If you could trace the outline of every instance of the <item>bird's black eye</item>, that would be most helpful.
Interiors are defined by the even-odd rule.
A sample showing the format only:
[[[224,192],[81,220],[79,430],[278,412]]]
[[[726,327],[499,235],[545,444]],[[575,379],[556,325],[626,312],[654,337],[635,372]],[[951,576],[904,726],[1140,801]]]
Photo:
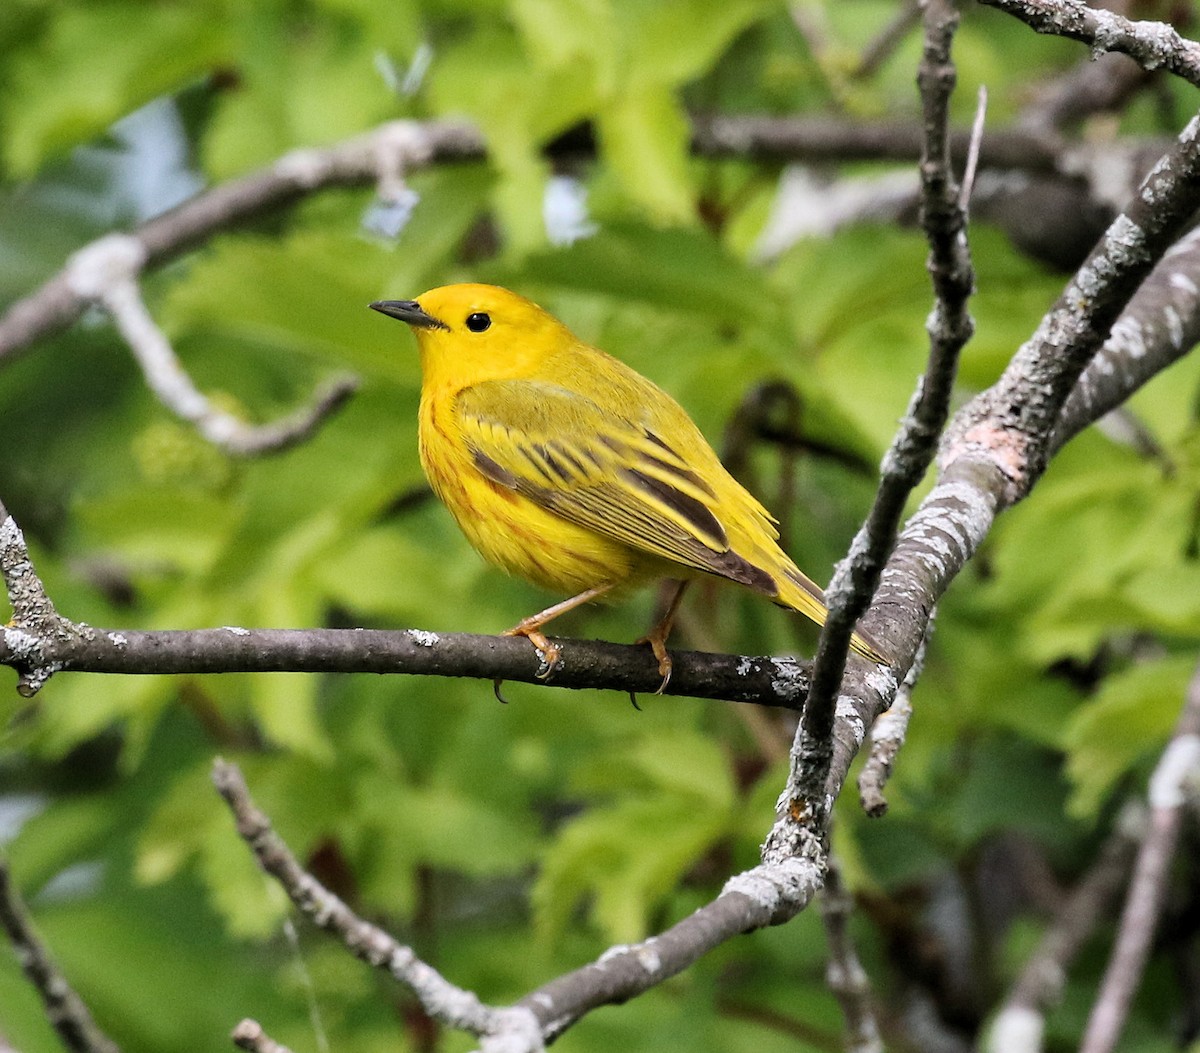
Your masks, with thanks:
[[[467,327],[470,331],[478,333],[485,331],[491,326],[491,319],[489,314],[481,312],[477,312],[469,315],[466,320]]]

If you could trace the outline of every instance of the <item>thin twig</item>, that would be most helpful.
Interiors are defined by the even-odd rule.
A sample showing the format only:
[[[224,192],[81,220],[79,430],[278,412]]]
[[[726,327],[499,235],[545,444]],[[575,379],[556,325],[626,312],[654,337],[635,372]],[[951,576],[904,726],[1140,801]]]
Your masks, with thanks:
[[[857,64],[850,74],[853,78],[863,80],[870,78],[897,49],[913,28],[921,23],[921,6],[918,0],[906,0],[890,21],[866,46]]]
[[[1088,1022],[1080,1049],[1081,1053],[1108,1053],[1116,1047],[1140,982],[1165,901],[1169,871],[1179,833],[1185,802],[1185,784],[1200,771],[1200,666],[1188,687],[1185,703],[1170,740],[1151,777],[1149,789],[1149,825],[1137,857],[1114,948]]]
[[[1126,878],[1137,846],[1143,835],[1146,824],[1145,808],[1129,805],[1122,812],[1089,871],[1074,889],[1026,963],[1006,1000],[994,1019],[985,1043],[986,1053],[1040,1053],[1045,1024],[1044,1013],[1060,1000],[1071,964],[1098,925],[1107,920],[1110,907]]]
[[[966,305],[975,281],[965,234],[965,218],[952,173],[947,136],[949,99],[956,77],[949,50],[958,22],[958,12],[949,0],[930,0],[925,9],[925,50],[918,78],[925,112],[926,142],[922,162],[922,223],[930,244],[929,269],[935,290],[935,306],[927,324],[931,345],[926,370],[895,439],[884,459],[881,482],[868,518],[852,543],[849,555],[838,567],[826,596],[830,613],[821,633],[809,696],[793,752],[792,800],[809,802],[804,807],[818,807],[825,798],[827,777],[833,754],[832,734],[836,702],[854,624],[867,608],[878,583],[908,497],[928,468],[948,413],[959,353],[974,330]],[[887,636],[877,633],[886,648]]]
[[[965,216],[969,211],[969,205],[974,185],[983,135],[987,108],[987,89],[982,84],[978,90],[977,106],[971,133],[971,139],[959,192],[958,203]]]
[[[218,232],[297,201],[320,188],[366,185],[390,178],[401,158],[405,169],[441,162],[483,158],[485,145],[479,131],[459,122],[390,122],[327,149],[297,149],[262,169],[215,187],[146,222],[126,236],[136,242],[144,269],[161,264]],[[64,269],[30,294],[11,305],[0,318],[0,364],[26,351],[34,342],[76,322],[93,301],[74,286],[69,269]]]
[[[119,1053],[119,1047],[97,1025],[86,1005],[55,964],[48,950],[37,935],[12,880],[6,861],[0,858],[0,924],[16,951],[26,977],[39,994],[51,1024],[70,1053]]]
[[[231,1038],[234,1044],[248,1053],[293,1053],[290,1049],[269,1036],[262,1027],[260,1023],[250,1018],[245,1018],[234,1029],[231,1034]]]
[[[870,731],[871,743],[867,759],[858,778],[858,787],[861,807],[872,819],[881,817],[887,812],[888,804],[883,791],[891,775],[896,757],[904,743],[912,713],[912,692],[923,670],[928,641],[934,620],[931,614],[926,635],[909,670],[890,707],[874,721]]]
[[[72,257],[66,271],[69,287],[83,300],[101,305],[111,317],[140,367],[149,388],[166,408],[194,426],[206,439],[232,455],[247,456],[281,451],[307,438],[321,422],[335,412],[358,387],[357,377],[342,377],[326,384],[307,407],[283,419],[260,427],[251,425],[217,406],[199,391],[144,303],[137,279],[148,256],[143,243],[133,235],[111,234],[86,246]]]
[[[868,976],[857,955],[849,928],[849,919],[853,911],[853,897],[841,882],[840,867],[831,855],[820,900],[828,948],[829,958],[826,968],[826,982],[840,1005],[845,1023],[845,1053],[883,1053],[884,1048],[872,1004],[872,992]]]
[[[262,869],[278,882],[297,908],[315,924],[338,937],[355,956],[386,971],[411,990],[429,1016],[445,1024],[480,1037],[511,1040],[511,1047],[496,1045],[492,1049],[541,1050],[541,1030],[530,1011],[486,1006],[472,993],[454,985],[383,930],[359,917],[340,899],[304,870],[252,799],[239,768],[218,758],[213,765],[213,782],[233,814],[239,834],[248,845]]]

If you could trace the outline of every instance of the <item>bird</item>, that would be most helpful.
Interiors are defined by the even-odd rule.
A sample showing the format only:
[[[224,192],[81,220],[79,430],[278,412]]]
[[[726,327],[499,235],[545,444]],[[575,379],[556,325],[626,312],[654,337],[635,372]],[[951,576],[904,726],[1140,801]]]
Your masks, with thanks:
[[[732,582],[823,625],[828,614],[822,590],[799,570],[779,545],[776,521],[757,499],[733,478],[685,410],[664,390],[616,358],[579,340],[561,321],[529,299],[499,286],[462,282],[433,289],[412,300],[380,300],[369,307],[408,324],[418,343],[422,381],[418,420],[419,458],[432,488],[485,561],[566,598],[524,619],[504,634],[527,637],[543,658],[543,677],[551,675],[561,651],[542,631],[553,619],[587,602],[618,600],[634,588],[662,578],[678,583],[663,617],[640,642],[651,645],[665,689],[673,666],[666,645],[687,583],[706,576]],[[851,638],[851,649],[874,663],[889,664],[883,649],[859,629]]]

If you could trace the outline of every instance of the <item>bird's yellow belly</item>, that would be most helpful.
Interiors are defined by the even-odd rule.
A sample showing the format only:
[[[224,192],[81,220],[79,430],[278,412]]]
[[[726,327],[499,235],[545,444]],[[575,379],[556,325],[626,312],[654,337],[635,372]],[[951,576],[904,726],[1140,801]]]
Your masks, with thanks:
[[[573,524],[479,473],[464,445],[441,429],[432,408],[423,407],[420,431],[420,458],[426,475],[437,496],[445,504],[473,547],[488,561],[508,573],[518,576],[552,592],[572,595],[601,584],[636,585],[653,574],[645,558],[625,545]],[[438,429],[437,442],[429,442],[429,429]]]

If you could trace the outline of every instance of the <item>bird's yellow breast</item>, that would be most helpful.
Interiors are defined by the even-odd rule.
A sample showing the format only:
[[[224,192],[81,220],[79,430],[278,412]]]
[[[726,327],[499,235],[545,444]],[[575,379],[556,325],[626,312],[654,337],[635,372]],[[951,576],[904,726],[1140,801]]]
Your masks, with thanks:
[[[471,544],[493,565],[553,592],[574,594],[601,584],[634,585],[655,573],[644,556],[623,544],[573,524],[480,473],[458,425],[454,409],[455,392],[425,390],[422,396],[419,417],[419,454],[424,471],[438,498],[446,505]]]

